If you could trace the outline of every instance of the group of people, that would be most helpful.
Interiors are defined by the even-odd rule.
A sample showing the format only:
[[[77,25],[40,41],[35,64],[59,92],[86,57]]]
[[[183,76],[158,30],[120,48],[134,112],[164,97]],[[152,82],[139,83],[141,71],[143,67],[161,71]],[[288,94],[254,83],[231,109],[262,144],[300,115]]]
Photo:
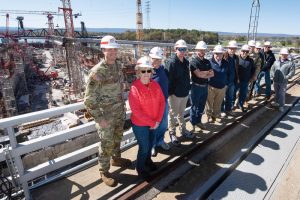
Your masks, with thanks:
[[[295,69],[294,63],[288,59],[288,52],[286,48],[281,48],[279,60],[275,61],[275,57],[271,50],[271,42],[265,42],[262,50],[261,43],[252,41],[242,46],[238,56],[236,52],[238,46],[236,41],[230,41],[226,52],[221,45],[215,45],[211,59],[206,59],[207,44],[203,41],[199,41],[195,48],[195,54],[189,59],[185,58],[188,47],[185,41],[181,39],[175,43],[174,49],[175,53],[167,62],[166,66],[161,65],[164,58],[163,48],[157,47],[152,48],[148,56],[141,57],[136,64],[136,79],[131,86],[128,99],[131,111],[132,129],[138,144],[138,150],[136,164],[137,173],[142,178],[148,177],[151,172],[156,171],[157,167],[150,157],[157,155],[157,147],[168,151],[171,147],[164,140],[165,132],[168,131],[172,145],[179,146],[180,142],[176,135],[176,127],[177,123],[182,136],[190,139],[194,138],[194,131],[188,131],[184,118],[185,109],[189,98],[191,103],[190,116],[190,122],[194,128],[206,129],[206,125],[202,123],[202,116],[205,112],[208,117],[208,122],[221,122],[221,112],[234,116],[233,110],[235,106],[245,113],[246,109],[246,101],[254,97],[260,96],[260,79],[265,76],[266,92],[266,99],[271,96],[271,77],[274,81],[275,101],[272,105],[278,107],[282,112],[285,101],[285,91],[288,79],[294,75]],[[120,144],[122,137],[125,113],[122,84],[123,83],[120,65],[116,59],[119,45],[113,36],[104,36],[101,41],[101,48],[105,58],[92,68],[88,79],[84,102],[87,110],[94,118],[100,139],[99,148],[99,169],[102,180],[107,186],[117,186],[117,180],[109,173],[110,165],[114,166],[127,167],[132,164],[130,160],[121,157]]]

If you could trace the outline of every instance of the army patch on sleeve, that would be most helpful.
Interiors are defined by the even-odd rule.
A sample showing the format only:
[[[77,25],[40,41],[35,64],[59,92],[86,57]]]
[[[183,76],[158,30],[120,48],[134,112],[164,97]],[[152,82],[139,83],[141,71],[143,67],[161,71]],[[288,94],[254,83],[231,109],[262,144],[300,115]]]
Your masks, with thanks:
[[[96,73],[93,73],[92,75],[92,79],[95,81],[101,81],[101,75]]]

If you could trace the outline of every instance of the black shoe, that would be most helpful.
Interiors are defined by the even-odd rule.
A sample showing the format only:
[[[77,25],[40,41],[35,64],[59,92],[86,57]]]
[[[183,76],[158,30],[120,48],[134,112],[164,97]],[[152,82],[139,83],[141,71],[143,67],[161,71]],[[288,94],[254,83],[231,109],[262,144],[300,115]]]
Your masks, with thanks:
[[[157,156],[157,152],[154,146],[151,150],[151,155],[152,157],[156,157]]]
[[[146,164],[146,170],[148,171],[149,169],[149,172],[156,171],[158,168],[156,164],[151,160],[152,161],[148,161]]]
[[[231,111],[226,111],[226,115],[229,116],[235,117],[237,115]]]
[[[144,170],[139,172],[138,170],[138,177],[142,179],[146,179],[150,177],[150,173],[148,171]]]

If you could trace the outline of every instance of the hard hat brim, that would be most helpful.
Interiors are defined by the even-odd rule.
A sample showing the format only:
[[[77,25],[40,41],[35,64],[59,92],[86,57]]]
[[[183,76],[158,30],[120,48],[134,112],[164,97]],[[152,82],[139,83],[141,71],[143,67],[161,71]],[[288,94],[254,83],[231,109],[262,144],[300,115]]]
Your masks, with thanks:
[[[228,46],[225,48],[239,48],[236,46]]]
[[[224,51],[213,51],[213,53],[224,53]]]
[[[152,55],[150,54],[149,56],[152,58],[157,59],[161,59],[162,61],[163,57]]]
[[[153,69],[155,67],[151,66],[142,64],[140,65],[136,65],[135,67],[136,71],[138,68],[149,68]]]
[[[174,49],[175,48],[187,48],[187,45],[175,45]]]

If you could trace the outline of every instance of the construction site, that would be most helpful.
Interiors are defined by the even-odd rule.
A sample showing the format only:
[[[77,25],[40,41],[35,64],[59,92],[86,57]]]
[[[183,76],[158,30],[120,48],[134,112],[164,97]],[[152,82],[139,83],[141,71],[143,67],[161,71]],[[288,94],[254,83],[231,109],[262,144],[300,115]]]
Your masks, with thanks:
[[[81,31],[75,31],[73,20],[81,16],[80,12],[74,15],[71,5],[71,0],[64,0],[59,8],[60,12],[46,11],[4,10],[0,10],[1,16],[5,17],[6,23],[5,31],[0,33],[1,40],[0,47],[0,119],[9,119],[18,116],[30,115],[30,113],[41,111],[47,112],[49,108],[63,107],[69,104],[79,103],[83,101],[86,80],[90,69],[104,57],[99,46],[101,37],[89,37],[84,22],[81,22]],[[27,142],[84,124],[93,120],[83,108],[76,111],[45,118],[40,118],[15,126],[13,132],[17,142]],[[137,8],[137,17],[136,21],[137,27],[136,37],[137,41],[123,43],[117,59],[121,62],[126,88],[123,95],[127,96],[131,84],[135,79],[135,68],[136,59],[144,53],[143,45],[139,43],[143,41],[143,22],[141,4],[141,0],[137,0],[136,4]],[[26,170],[58,157],[92,144],[99,139],[95,133],[90,133],[74,139],[43,149],[26,154],[22,159],[24,169]],[[49,28],[37,29],[26,29],[24,15],[41,15],[47,22]],[[14,170],[13,162],[1,162],[1,175],[7,177],[19,172]],[[0,127],[0,143],[2,151],[9,144],[11,139],[6,129]],[[53,18],[59,16],[64,16],[65,28],[61,29],[54,26]],[[10,19],[18,19],[18,30],[10,30]],[[148,45],[148,50],[157,43]],[[167,44],[165,48],[171,49],[171,45]],[[129,121],[124,129],[129,129]],[[127,102],[128,112],[129,107]]]
[[[99,182],[96,169],[99,136],[96,131],[93,119],[86,111],[83,104],[84,93],[89,72],[104,56],[99,45],[102,36],[89,36],[85,23],[81,20],[81,31],[75,30],[73,20],[85,14],[74,13],[71,4],[71,0],[61,0],[62,5],[58,6],[60,12],[48,11],[8,10],[0,10],[0,17],[6,20],[6,30],[0,33],[0,93],[0,162],[1,189],[0,199],[20,198],[21,199],[135,199],[136,196],[121,197],[121,193],[131,190],[130,186],[144,183],[140,180],[129,180],[125,177],[121,177],[124,184],[115,190],[105,188],[103,182]],[[166,60],[173,53],[174,43],[144,42],[144,32],[142,6],[142,0],[136,0],[136,41],[123,40],[117,41],[121,46],[118,52],[118,59],[122,65],[125,89],[124,96],[127,98],[131,84],[136,78],[135,65],[138,58],[149,53],[152,47],[159,46],[163,48]],[[175,151],[169,155],[165,154],[157,158],[163,161],[163,166],[167,167],[177,158],[176,153],[181,153],[195,147],[199,143],[204,143],[210,134],[222,131],[222,126],[212,126],[210,132],[204,133],[195,143],[185,142],[186,147]],[[131,156],[136,152],[136,141],[130,126],[130,108],[126,100],[126,122],[124,128],[124,136],[122,142],[122,150]],[[259,0],[253,0],[249,22],[248,39],[256,39],[259,13]],[[77,176],[84,177],[83,170],[90,176],[94,176],[93,183],[83,182],[72,180],[80,188],[79,183],[88,189],[76,189],[71,192],[69,188],[67,195],[64,187],[70,187],[70,182],[65,183],[66,177],[70,176],[69,181],[76,178],[76,172],[81,171]],[[34,15],[45,18],[48,27],[41,29],[26,29],[26,15]],[[64,29],[55,28],[53,19],[58,16],[63,16],[65,25]],[[13,18],[18,20],[18,30],[10,30],[10,21]],[[256,107],[267,104],[262,98],[251,103]],[[187,57],[192,57],[195,44],[188,44],[189,50]],[[54,194],[55,187],[62,189],[61,196]],[[297,67],[300,63],[298,54],[293,54]],[[161,194],[157,199],[176,198]],[[213,45],[209,45],[208,58],[212,49]],[[238,113],[239,117],[243,119],[243,113]],[[98,183],[94,188],[90,184]],[[47,193],[54,195],[47,198]],[[275,54],[280,50],[274,48]],[[293,108],[285,108],[287,112]],[[86,196],[87,191],[93,191]],[[135,174],[129,171],[130,176]],[[160,174],[165,173],[161,169]],[[293,94],[298,95],[296,90]],[[290,98],[290,103],[294,99]],[[101,186],[100,190],[95,192]]]

